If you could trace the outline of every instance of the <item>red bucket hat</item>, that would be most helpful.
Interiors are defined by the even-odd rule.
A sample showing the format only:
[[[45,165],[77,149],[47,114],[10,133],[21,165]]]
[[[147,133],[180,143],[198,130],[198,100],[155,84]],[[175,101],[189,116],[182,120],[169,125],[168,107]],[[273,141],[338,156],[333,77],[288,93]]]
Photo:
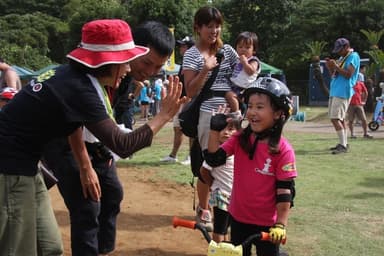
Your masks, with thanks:
[[[78,47],[67,55],[67,57],[76,61],[90,68],[97,68],[103,65],[110,64],[115,64],[126,63],[149,52],[149,48],[135,45],[129,25],[125,21],[118,19],[105,19],[103,20],[95,20],[85,24],[82,29],[82,41]]]

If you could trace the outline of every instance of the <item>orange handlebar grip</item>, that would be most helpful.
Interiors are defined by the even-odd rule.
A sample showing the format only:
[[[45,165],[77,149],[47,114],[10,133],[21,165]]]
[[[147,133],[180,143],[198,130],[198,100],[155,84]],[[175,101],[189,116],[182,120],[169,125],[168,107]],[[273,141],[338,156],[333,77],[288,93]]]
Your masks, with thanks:
[[[260,240],[264,241],[268,241],[269,239],[269,233],[265,232],[261,232],[261,239]]]
[[[175,228],[179,226],[185,227],[186,228],[195,229],[196,221],[193,221],[179,218],[175,216],[173,218],[173,227]]]
[[[261,238],[260,240],[266,241],[270,240],[269,233],[265,232],[261,232]],[[286,243],[286,238],[282,240],[282,244],[285,245]]]

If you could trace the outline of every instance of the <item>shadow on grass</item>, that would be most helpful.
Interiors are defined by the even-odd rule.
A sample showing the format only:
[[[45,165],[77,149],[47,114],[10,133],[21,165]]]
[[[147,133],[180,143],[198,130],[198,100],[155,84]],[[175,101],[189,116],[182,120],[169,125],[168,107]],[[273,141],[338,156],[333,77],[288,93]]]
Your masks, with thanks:
[[[359,185],[367,187],[372,187],[381,188],[384,192],[384,177],[376,178],[370,177],[366,177],[364,181],[360,182]]]
[[[364,192],[366,193],[354,194],[346,196],[345,195],[346,198],[355,199],[363,199],[378,198],[382,198],[384,197],[384,193],[372,193]]]
[[[313,150],[295,150],[295,154],[298,155],[330,155],[331,151],[328,149],[318,150],[320,149],[315,149]]]

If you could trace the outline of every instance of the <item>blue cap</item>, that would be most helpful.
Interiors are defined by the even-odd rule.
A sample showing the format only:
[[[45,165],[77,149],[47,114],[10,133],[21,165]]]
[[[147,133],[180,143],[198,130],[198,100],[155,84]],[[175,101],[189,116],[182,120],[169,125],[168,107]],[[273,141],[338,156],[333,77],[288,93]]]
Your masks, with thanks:
[[[337,53],[341,50],[347,45],[349,45],[349,41],[345,38],[338,38],[335,42],[334,47],[332,51],[332,53]]]

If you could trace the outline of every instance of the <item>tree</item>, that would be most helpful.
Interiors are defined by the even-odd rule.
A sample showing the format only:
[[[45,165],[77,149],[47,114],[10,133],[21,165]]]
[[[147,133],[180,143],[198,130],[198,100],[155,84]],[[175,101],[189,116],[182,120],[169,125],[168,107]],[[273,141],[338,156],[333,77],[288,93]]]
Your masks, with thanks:
[[[124,5],[121,4],[121,1],[117,0],[70,0],[67,5],[63,9],[63,13],[67,20],[69,28],[69,32],[68,37],[65,38],[64,46],[64,51],[67,52],[71,50],[77,46],[81,40],[81,29],[84,24],[89,21],[96,19],[103,19],[118,18],[126,20],[128,19],[128,12]]]
[[[67,0],[25,0],[21,1],[7,0],[2,0],[0,3],[0,16],[11,14],[16,14],[23,15],[27,13],[31,13],[40,12],[58,18],[62,17],[61,16],[63,6],[69,1]]]
[[[243,31],[255,31],[259,38],[260,46],[259,56],[266,60],[271,60],[272,52],[275,50],[273,45],[277,45],[282,39],[285,32],[290,25],[292,14],[299,0],[287,0],[283,1],[279,0],[273,0],[267,1],[259,0],[253,1],[242,0],[238,1],[222,1],[220,5],[220,9],[223,12],[228,29],[231,36],[230,41],[232,44],[239,33]]]
[[[18,65],[22,65],[34,69],[49,64],[54,60],[60,59],[60,55],[62,54],[60,41],[55,41],[54,43],[55,47],[50,47],[52,44],[52,39],[56,37],[59,38],[62,33],[66,33],[66,26],[58,19],[42,13],[35,13],[22,15],[12,14],[6,15],[0,18],[0,26],[1,28],[0,37],[3,43],[0,46],[0,51],[5,58],[12,63]]]
[[[325,95],[329,95],[329,90],[326,84],[325,83],[321,69],[320,62],[320,58],[327,43],[323,41],[313,41],[311,42],[306,44],[307,47],[309,51],[302,54],[304,60],[310,60],[313,71],[314,77],[318,82],[324,94]]]
[[[179,0],[148,0],[144,1],[140,0],[133,0],[124,2],[127,6],[130,16],[129,20],[132,25],[135,26],[146,20],[155,20],[161,22],[167,26],[175,28],[175,38],[181,38],[187,35],[192,35],[193,18],[196,11],[200,6],[205,5],[207,1],[197,0],[199,1]]]

